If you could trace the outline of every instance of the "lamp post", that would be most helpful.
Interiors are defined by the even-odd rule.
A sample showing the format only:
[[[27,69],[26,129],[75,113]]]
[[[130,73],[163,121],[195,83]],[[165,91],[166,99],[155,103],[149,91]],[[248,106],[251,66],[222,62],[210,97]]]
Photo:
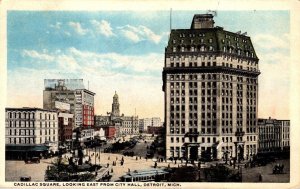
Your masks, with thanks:
[[[95,162],[95,166],[96,164],[96,145],[94,148],[94,152]]]
[[[199,176],[198,180],[200,183],[201,179],[201,159],[199,159],[198,164],[198,168]]]

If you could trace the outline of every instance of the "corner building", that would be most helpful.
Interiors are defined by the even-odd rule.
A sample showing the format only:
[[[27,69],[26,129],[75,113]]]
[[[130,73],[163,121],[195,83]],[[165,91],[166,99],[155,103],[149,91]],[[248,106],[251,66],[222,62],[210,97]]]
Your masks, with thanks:
[[[213,159],[237,158],[239,160],[246,159],[257,153],[258,143],[257,130],[258,84],[258,76],[260,73],[258,67],[258,60],[250,38],[244,34],[231,32],[225,30],[221,27],[214,27],[213,15],[209,14],[199,14],[194,16],[190,29],[172,29],[167,47],[165,49],[165,60],[163,72],[163,87],[165,103],[166,147],[166,154],[167,158],[174,157],[192,159],[206,158]]]

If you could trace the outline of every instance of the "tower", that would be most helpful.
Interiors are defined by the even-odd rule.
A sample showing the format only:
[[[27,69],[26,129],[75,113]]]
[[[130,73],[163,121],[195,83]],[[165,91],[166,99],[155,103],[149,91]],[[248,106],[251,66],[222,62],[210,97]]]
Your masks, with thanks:
[[[112,113],[111,113],[113,117],[119,117],[120,115],[120,108],[119,110],[120,106],[118,96],[115,90],[115,93],[113,97],[112,109]]]
[[[249,158],[257,152],[258,145],[257,128],[258,86],[258,76],[260,73],[258,67],[258,59],[250,38],[243,34],[227,31],[220,27],[214,27],[213,15],[209,14],[198,14],[194,16],[190,29],[175,29],[171,30],[170,38],[165,49],[165,60],[163,72],[163,87],[165,103],[166,147],[166,157],[184,157],[188,159],[196,159],[200,158],[209,159],[228,159],[235,156],[238,160]]]

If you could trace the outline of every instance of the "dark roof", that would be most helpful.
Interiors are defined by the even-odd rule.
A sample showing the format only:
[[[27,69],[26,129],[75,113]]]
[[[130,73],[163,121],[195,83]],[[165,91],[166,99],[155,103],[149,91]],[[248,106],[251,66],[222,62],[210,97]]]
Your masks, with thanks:
[[[229,52],[229,49],[231,49],[233,53],[230,53],[239,56],[243,58],[248,58],[258,60],[258,59],[251,41],[250,37],[245,35],[224,30],[222,27],[215,27],[213,28],[191,29],[175,29],[171,30],[170,38],[168,42],[168,46],[166,48],[166,53],[173,53],[173,47],[177,48],[176,49],[176,55],[180,51],[181,47],[185,47],[187,52],[192,46],[196,49],[196,52],[200,52],[200,48],[203,46],[205,48],[204,53],[208,52],[215,53],[224,53],[223,50],[225,46],[227,52]],[[242,54],[238,55],[238,50]],[[212,50],[208,49],[212,46]],[[249,56],[245,56],[248,52]],[[252,52],[254,57],[251,57]]]
[[[7,111],[11,110],[20,111],[42,111],[53,112],[57,112],[56,110],[52,110],[39,108],[33,107],[24,107],[16,108],[8,107],[4,109]]]

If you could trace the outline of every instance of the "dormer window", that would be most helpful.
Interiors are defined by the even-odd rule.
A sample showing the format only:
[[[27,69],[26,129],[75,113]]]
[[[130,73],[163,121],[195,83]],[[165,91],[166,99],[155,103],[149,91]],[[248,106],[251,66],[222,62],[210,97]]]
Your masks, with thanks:
[[[200,52],[201,50],[202,52],[205,50],[204,46],[201,46]]]
[[[173,47],[173,52],[176,52],[176,47]]]
[[[173,38],[173,44],[177,43],[176,42],[175,38],[174,40]]]
[[[199,40],[201,41],[199,42],[203,43],[204,42],[203,38]]]
[[[212,43],[212,39],[210,37],[209,42],[210,43]]]

